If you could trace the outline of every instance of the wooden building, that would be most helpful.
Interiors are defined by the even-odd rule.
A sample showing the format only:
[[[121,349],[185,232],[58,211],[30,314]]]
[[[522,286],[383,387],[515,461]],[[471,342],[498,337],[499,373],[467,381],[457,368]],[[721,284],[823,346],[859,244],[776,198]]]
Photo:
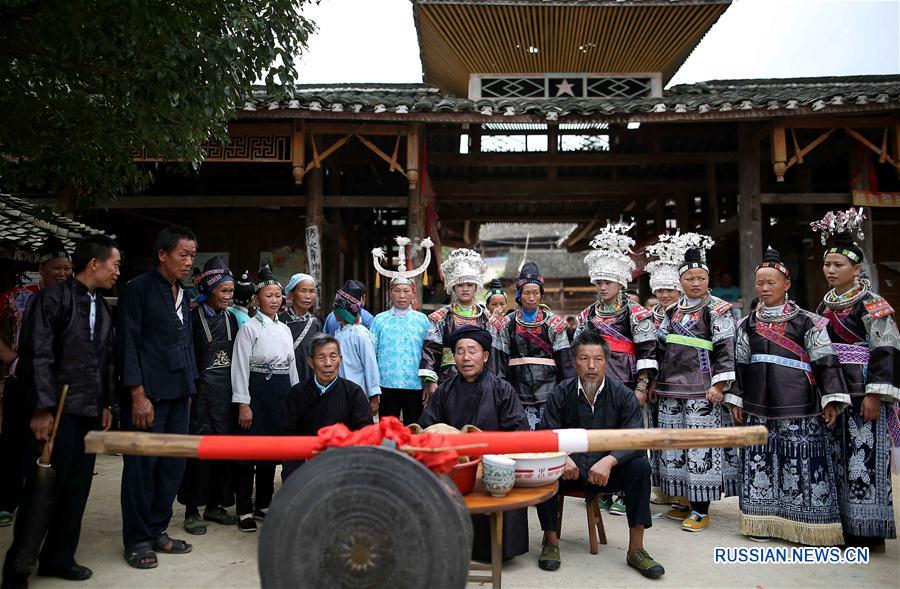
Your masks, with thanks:
[[[313,273],[322,272],[325,306],[343,279],[363,279],[377,302],[369,250],[391,245],[393,235],[429,236],[445,246],[474,245],[481,222],[570,222],[578,225],[564,244],[572,251],[584,249],[593,233],[608,219],[633,216],[639,245],[668,229],[697,230],[712,234],[718,242],[711,259],[713,270],[730,269],[739,279],[746,302],[752,298],[752,274],[767,243],[783,251],[797,276],[795,299],[810,306],[824,294],[820,246],[807,227],[828,209],[866,203],[870,221],[866,246],[880,291],[897,302],[900,291],[900,253],[887,236],[900,227],[900,75],[710,81],[662,89],[729,4],[729,0],[483,0],[412,0],[426,84],[299,85],[292,96],[277,102],[261,91],[236,112],[229,145],[209,145],[207,161],[196,174],[182,175],[179,166],[141,154],[140,162],[155,171],[156,181],[145,193],[118,198],[107,212],[90,214],[90,221],[120,235],[136,265],[162,223],[181,222],[197,230],[201,251],[227,253],[233,270],[256,269],[264,252],[285,251],[308,255]]]

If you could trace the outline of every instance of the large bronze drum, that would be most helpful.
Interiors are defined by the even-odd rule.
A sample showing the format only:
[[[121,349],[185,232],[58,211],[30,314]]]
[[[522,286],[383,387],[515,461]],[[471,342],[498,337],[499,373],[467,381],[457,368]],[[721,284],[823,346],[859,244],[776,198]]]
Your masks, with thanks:
[[[331,587],[376,588],[464,587],[469,568],[472,540],[471,522],[462,497],[447,477],[438,478],[431,471],[409,456],[386,447],[350,447],[325,451],[294,472],[274,498],[262,529],[259,547],[259,567],[263,588]]]

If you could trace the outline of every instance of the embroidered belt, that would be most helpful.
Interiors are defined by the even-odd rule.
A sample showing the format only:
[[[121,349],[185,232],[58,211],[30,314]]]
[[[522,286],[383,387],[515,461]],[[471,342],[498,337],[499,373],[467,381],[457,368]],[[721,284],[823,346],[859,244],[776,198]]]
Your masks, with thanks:
[[[268,376],[273,375],[287,375],[290,371],[289,365],[280,365],[276,366],[265,364],[266,365],[258,364],[250,364],[250,371],[253,372],[265,374]]]
[[[455,365],[455,358],[453,350],[450,348],[444,347],[442,353],[441,366]]]
[[[532,357],[522,357],[520,358],[514,358],[510,359],[508,365],[511,366],[534,365],[543,365],[556,367],[556,363],[553,359]]]
[[[870,354],[869,349],[865,347],[851,344],[839,343],[832,343],[833,347],[838,358],[841,363],[857,364],[867,366],[869,362]]]
[[[752,354],[750,361],[752,363],[769,363],[783,366],[805,371],[805,372],[810,373],[812,372],[812,366],[808,363],[775,355],[767,354]]]
[[[675,334],[668,334],[666,337],[666,343],[672,343],[705,350],[709,351],[713,351],[713,343],[712,341],[699,338],[686,336]]]
[[[635,346],[633,342],[616,338],[608,337],[604,337],[609,345],[611,351],[614,352],[627,354],[633,356],[635,355]]]

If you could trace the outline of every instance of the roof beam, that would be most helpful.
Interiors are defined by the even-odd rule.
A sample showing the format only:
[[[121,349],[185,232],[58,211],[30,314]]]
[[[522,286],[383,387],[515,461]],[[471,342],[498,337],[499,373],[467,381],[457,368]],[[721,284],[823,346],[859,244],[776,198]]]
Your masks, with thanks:
[[[428,157],[429,163],[436,165],[490,167],[496,166],[511,167],[555,166],[618,166],[641,165],[690,164],[706,164],[710,162],[737,162],[737,150],[716,152],[631,153],[589,152],[567,152],[554,154],[544,153],[492,153],[464,154],[431,152]]]
[[[125,196],[119,197],[108,204],[106,208],[115,209],[207,208],[211,207],[228,208],[305,208],[306,200],[305,195],[207,195]],[[347,196],[325,195],[323,206],[327,208],[406,208],[408,196]]]
[[[852,204],[852,196],[850,192],[840,193],[824,193],[802,192],[800,193],[764,193],[760,194],[761,204],[774,205],[799,204],[831,204],[848,205]]]
[[[605,179],[549,182],[541,179],[523,180],[512,181],[444,182],[433,180],[435,192],[438,196],[439,201],[470,202],[517,202],[521,203],[576,202],[593,202],[609,196],[626,196],[631,198],[658,195],[671,195],[694,192],[705,193],[706,189],[705,179],[687,181],[679,180],[632,181],[622,180],[614,181]],[[720,188],[723,192],[736,191],[736,185],[723,184]]]

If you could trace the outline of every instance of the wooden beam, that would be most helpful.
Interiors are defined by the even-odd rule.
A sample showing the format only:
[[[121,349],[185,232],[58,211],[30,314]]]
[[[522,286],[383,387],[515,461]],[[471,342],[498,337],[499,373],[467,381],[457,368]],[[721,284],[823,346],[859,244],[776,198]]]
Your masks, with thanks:
[[[759,143],[753,138],[757,128],[751,124],[739,124],[739,150],[740,154],[738,174],[739,178],[738,201],[739,252],[740,284],[744,313],[750,312],[750,303],[755,295],[755,269],[762,259],[762,235],[760,188],[760,164]]]
[[[770,205],[805,204],[824,204],[835,205],[852,204],[852,197],[851,193],[828,193],[801,192],[797,193],[761,193],[760,198],[761,204]]]
[[[321,135],[338,135],[355,134],[383,136],[391,136],[404,135],[410,132],[410,125],[387,125],[350,123],[346,124],[338,123],[328,123],[316,122],[314,123],[308,123],[309,132]]]
[[[894,125],[900,123],[900,118],[896,115],[886,115],[888,116],[865,117],[809,117],[787,118],[779,119],[777,123],[785,128],[803,129],[804,128],[821,129],[837,127],[844,125],[856,128],[880,128]]]
[[[174,195],[159,196],[139,195],[137,196],[121,196],[106,205],[108,209],[152,209],[217,208],[305,208],[306,202],[302,195]],[[407,201],[407,196],[324,196],[323,207],[331,208],[405,208]]]
[[[706,189],[705,179],[686,181],[682,180],[626,181],[593,180],[559,181],[522,180],[511,181],[496,180],[492,181],[464,182],[444,181],[435,183],[435,191],[443,201],[467,202],[540,202],[544,203],[561,202],[591,202],[606,196],[626,196],[640,199],[658,195],[671,195],[677,193],[704,193]],[[732,191],[736,189],[735,184],[721,186],[722,191]]]
[[[607,166],[692,164],[703,165],[712,162],[737,162],[737,151],[717,152],[623,153],[597,152],[531,153],[478,153],[462,154],[443,152],[429,152],[429,163],[435,165],[491,167],[495,166],[514,167],[553,166]]]

